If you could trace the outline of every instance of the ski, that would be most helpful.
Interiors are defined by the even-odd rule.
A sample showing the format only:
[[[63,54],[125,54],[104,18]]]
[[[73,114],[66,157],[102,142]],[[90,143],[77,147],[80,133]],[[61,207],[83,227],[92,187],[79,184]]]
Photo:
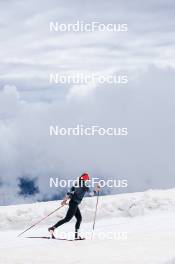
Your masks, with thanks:
[[[32,238],[45,239],[56,240],[71,241],[78,241],[85,240],[85,238],[77,239],[73,239],[59,238],[54,238],[47,236],[31,236],[29,237],[25,237],[28,238]]]

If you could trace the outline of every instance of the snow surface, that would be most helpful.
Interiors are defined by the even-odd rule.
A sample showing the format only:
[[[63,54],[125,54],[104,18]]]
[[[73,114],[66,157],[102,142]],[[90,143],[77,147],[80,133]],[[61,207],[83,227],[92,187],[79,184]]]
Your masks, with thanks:
[[[26,238],[30,236],[48,236],[47,228],[63,217],[67,209],[67,206],[61,209],[34,228],[27,232],[22,237],[16,237],[19,233],[49,213],[60,205],[60,201],[11,206],[4,206],[0,207],[0,264],[21,264],[60,263],[64,264],[85,263],[106,263],[111,264],[116,263],[137,264],[175,264],[175,189],[168,190],[151,190],[144,192],[100,197],[94,236],[93,240],[91,240],[92,221],[93,220],[96,197],[84,199],[80,207],[83,215],[83,221],[80,232],[88,238],[83,241],[51,240],[36,238]],[[57,229],[56,234],[58,238],[66,237],[71,240],[75,221],[73,218],[70,222]]]

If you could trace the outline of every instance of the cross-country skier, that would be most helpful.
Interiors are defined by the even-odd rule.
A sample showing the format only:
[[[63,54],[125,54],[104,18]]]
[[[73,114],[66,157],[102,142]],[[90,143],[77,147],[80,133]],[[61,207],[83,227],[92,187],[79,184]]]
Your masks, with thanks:
[[[79,230],[82,219],[81,213],[79,208],[78,206],[81,202],[86,192],[90,193],[90,195],[95,195],[100,189],[99,185],[97,185],[97,186],[93,192],[90,192],[90,188],[89,188],[87,183],[88,183],[90,179],[88,173],[83,173],[79,178],[78,182],[71,188],[70,192],[68,192],[66,196],[62,202],[61,201],[61,205],[63,205],[67,204],[68,199],[69,201],[69,207],[66,215],[65,218],[59,221],[53,226],[49,228],[48,229],[52,236],[52,238],[55,238],[53,234],[54,230],[58,227],[71,220],[74,215],[76,217],[75,232],[75,239],[81,239],[81,238],[78,234],[78,230]]]

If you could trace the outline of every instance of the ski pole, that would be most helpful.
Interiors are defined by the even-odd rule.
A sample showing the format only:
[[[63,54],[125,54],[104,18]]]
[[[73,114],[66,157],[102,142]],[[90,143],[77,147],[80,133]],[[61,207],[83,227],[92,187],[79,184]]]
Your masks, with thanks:
[[[94,232],[96,219],[97,212],[99,197],[99,192],[98,190],[97,197],[96,205],[94,219],[93,223],[93,227],[91,239],[92,240]]]
[[[62,205],[50,213],[46,216],[44,217],[40,220],[28,228],[18,235],[18,238],[20,236],[32,228],[37,225],[48,217],[54,213],[62,207],[65,205]]]

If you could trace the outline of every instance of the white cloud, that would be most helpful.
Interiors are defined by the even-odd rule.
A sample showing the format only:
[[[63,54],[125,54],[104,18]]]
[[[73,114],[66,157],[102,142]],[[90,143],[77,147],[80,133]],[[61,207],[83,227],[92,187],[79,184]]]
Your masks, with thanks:
[[[17,85],[20,84],[25,90],[26,80],[30,81],[31,87],[42,87],[43,79],[48,87],[47,77],[50,71],[57,71],[60,66],[68,71],[73,69],[78,71],[87,70],[92,72],[101,71],[107,71],[111,68],[117,69],[144,68],[151,63],[158,66],[166,67],[168,66],[175,67],[174,56],[174,37],[173,30],[174,26],[173,0],[168,0],[165,5],[162,1],[148,1],[143,5],[138,1],[131,2],[126,0],[126,3],[113,1],[109,3],[101,3],[98,1],[87,3],[85,9],[83,3],[77,1],[74,5],[68,4],[62,1],[51,1],[37,2],[32,1],[26,4],[20,1],[0,2],[1,7],[0,11],[2,27],[0,32],[2,41],[1,46],[0,58],[1,78],[4,83],[11,81]],[[123,33],[115,34],[101,32],[89,33],[65,33],[51,34],[49,31],[49,22],[53,20],[57,20],[63,23],[75,23],[78,18],[88,22],[95,20],[104,23],[128,23],[129,29],[128,33]]]
[[[72,98],[72,97],[74,98],[81,97],[85,97],[91,93],[93,92],[93,91],[97,86],[97,84],[93,83],[86,83],[88,84],[80,85],[74,85],[70,88],[69,95],[68,93],[67,98],[68,100]]]
[[[15,86],[9,85],[5,85],[2,91],[0,91],[0,117],[2,117],[6,116],[11,117],[15,115],[17,113],[18,109],[19,92],[17,90]]]
[[[0,177],[11,200],[17,192],[17,178],[22,175],[37,177],[40,185],[41,197],[45,194],[51,192],[48,188],[48,176],[75,177],[85,170],[91,171],[90,173],[107,177],[126,177],[129,181],[129,190],[137,190],[154,187],[174,187],[174,165],[173,156],[175,127],[172,116],[175,111],[174,106],[174,71],[175,65],[174,54],[175,46],[173,30],[175,25],[174,14],[174,0],[154,1],[149,0],[143,4],[141,1],[119,1],[102,2],[98,0],[84,4],[83,1],[69,2],[53,0],[25,2],[14,0],[14,1],[0,1],[0,32],[1,38],[0,61],[0,84],[2,88],[0,95]],[[48,81],[50,72],[83,72],[105,74],[118,71],[127,72],[138,78],[130,78],[128,86],[122,88],[104,85],[94,86],[89,84],[84,86],[50,85]],[[72,126],[81,123],[87,125],[116,126],[129,128],[129,137],[120,139],[106,138],[49,138],[48,133],[49,125]],[[88,22],[95,20],[104,23],[128,23],[129,32],[125,34],[83,33],[70,34],[66,33],[52,35],[49,31],[49,21],[54,20],[59,20],[63,23],[75,23],[78,18]],[[6,83],[11,84],[4,87]]]

